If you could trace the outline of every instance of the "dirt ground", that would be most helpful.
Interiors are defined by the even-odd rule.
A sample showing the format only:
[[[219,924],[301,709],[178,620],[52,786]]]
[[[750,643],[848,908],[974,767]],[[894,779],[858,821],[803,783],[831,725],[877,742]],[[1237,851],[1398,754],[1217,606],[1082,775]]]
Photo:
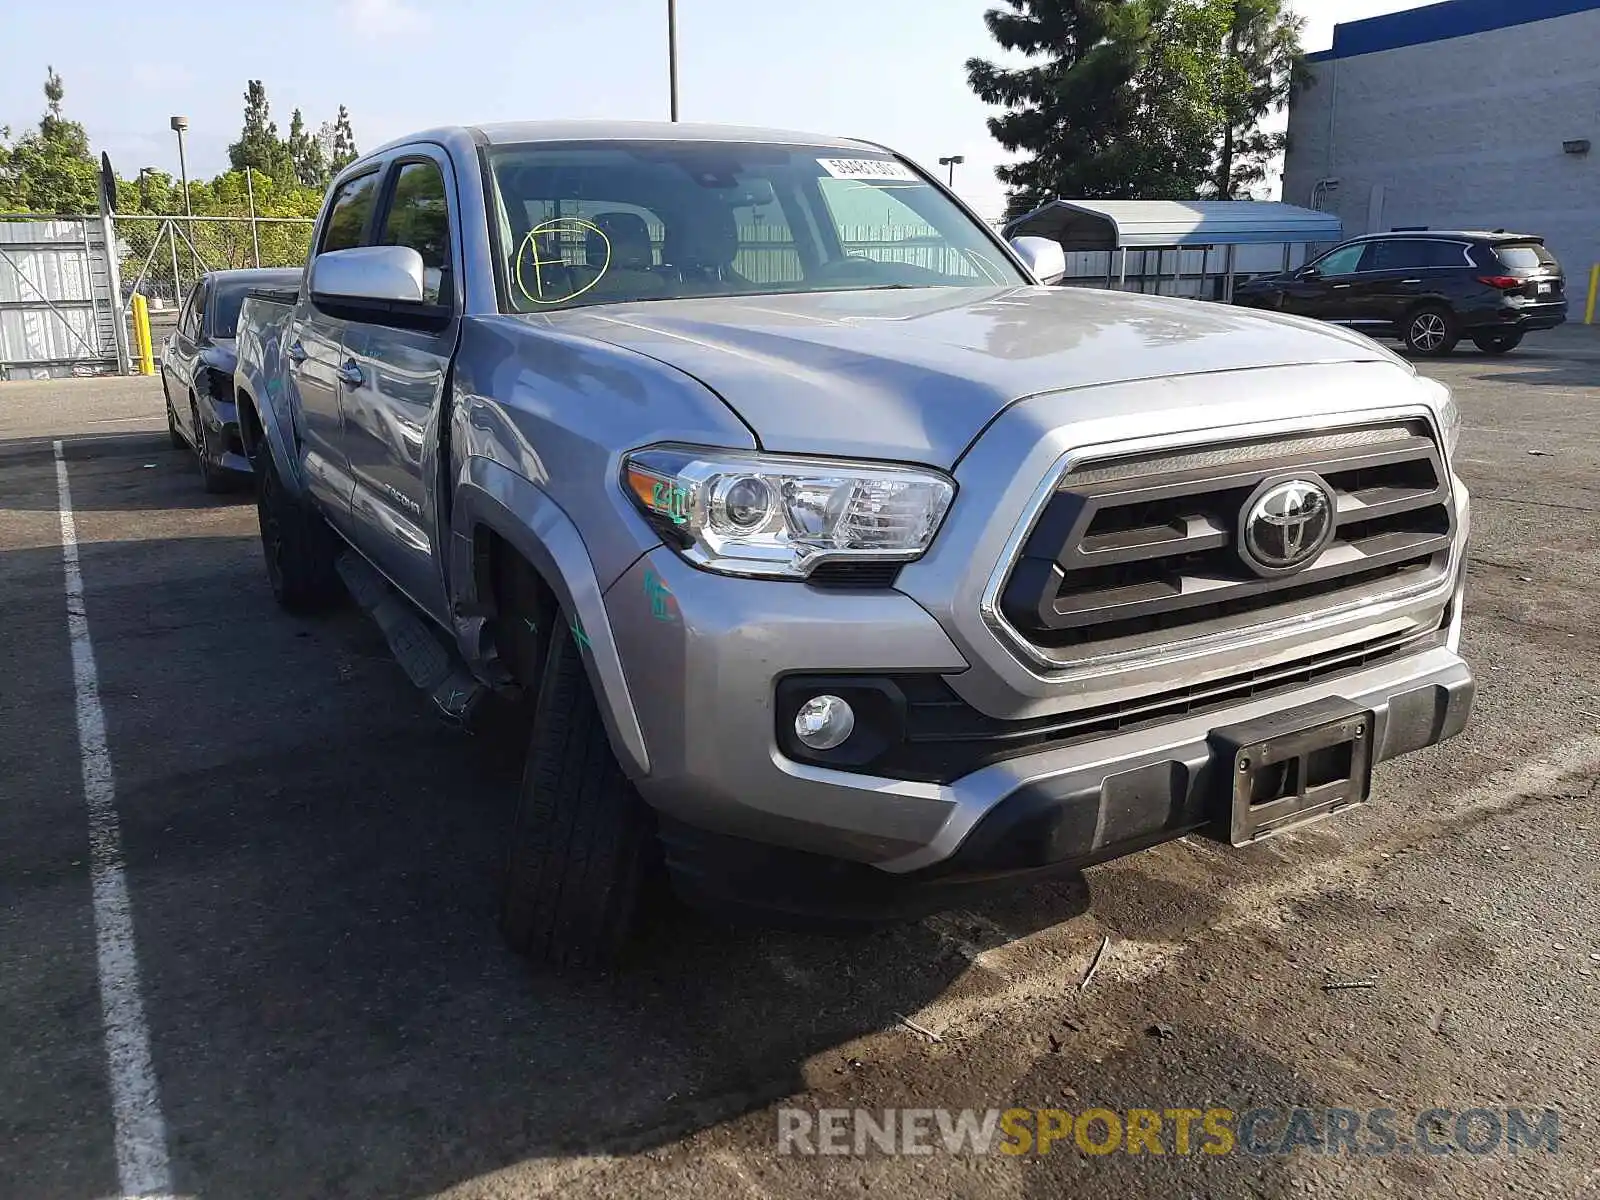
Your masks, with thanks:
[[[190,457],[168,445],[158,382],[139,379],[0,385],[0,1095],[0,1197],[89,1199],[119,1191],[98,972],[89,833],[52,440],[61,438],[76,515],[86,620],[98,673],[150,1058],[176,1195],[207,1197],[379,1196],[792,1198],[855,1194],[958,1197],[1600,1196],[1600,933],[1600,481],[1600,330],[1564,329],[1499,360],[1467,350],[1421,368],[1453,386],[1467,421],[1458,465],[1475,502],[1465,651],[1480,675],[1477,715],[1463,738],[1380,769],[1372,804],[1348,816],[1241,852],[1193,838],[1092,870],[1088,890],[1040,887],[982,908],[850,939],[733,929],[682,913],[663,921],[631,970],[609,979],[534,974],[502,947],[494,927],[496,885],[519,749],[511,738],[467,737],[435,721],[358,612],[305,622],[276,611],[265,582],[250,501],[203,496]],[[779,1109],[1040,1109],[1133,1109],[1269,1111],[1231,1153],[1086,1153],[1068,1138],[1046,1153],[780,1154]],[[1397,1144],[1354,1154],[1317,1141],[1278,1154],[1289,1109],[1392,1110]],[[1455,1145],[1457,1113],[1557,1113],[1559,1148]],[[1104,937],[1111,941],[1089,987],[1079,986]]]

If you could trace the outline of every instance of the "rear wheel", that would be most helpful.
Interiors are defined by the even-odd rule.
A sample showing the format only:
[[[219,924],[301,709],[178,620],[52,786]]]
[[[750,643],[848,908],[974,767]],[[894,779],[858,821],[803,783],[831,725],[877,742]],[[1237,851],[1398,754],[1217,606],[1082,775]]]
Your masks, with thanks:
[[[201,417],[197,402],[191,396],[191,416],[194,435],[194,448],[204,491],[210,494],[218,494],[231,490],[234,482],[229,472],[214,463],[205,425]]]
[[[1505,354],[1517,348],[1523,339],[1521,330],[1500,334],[1479,334],[1472,337],[1473,344],[1483,353],[1491,355],[1500,355]]]
[[[1460,334],[1456,318],[1447,308],[1430,306],[1416,310],[1408,320],[1403,333],[1403,340],[1407,347],[1415,353],[1430,356],[1442,356],[1451,353],[1459,340]]]
[[[260,456],[257,505],[264,557],[274,596],[281,607],[293,613],[313,613],[333,606],[340,599],[341,589],[335,566],[339,548],[337,539],[318,513],[286,492],[271,453]]]
[[[653,817],[614,755],[576,640],[555,604],[549,603],[515,612],[510,619],[532,629],[534,636],[520,649],[541,655],[530,742],[509,850],[501,919],[502,932],[513,949],[538,963],[556,966],[602,967],[614,963],[628,946],[638,920],[641,897],[657,856]],[[518,664],[522,679],[529,679],[524,664]]]

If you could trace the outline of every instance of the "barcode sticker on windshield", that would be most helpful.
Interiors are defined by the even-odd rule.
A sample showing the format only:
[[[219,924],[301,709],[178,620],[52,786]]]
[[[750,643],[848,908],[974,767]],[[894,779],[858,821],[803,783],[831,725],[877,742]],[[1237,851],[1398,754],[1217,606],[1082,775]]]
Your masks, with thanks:
[[[846,159],[818,158],[819,165],[833,177],[842,179],[916,181],[917,177],[905,164],[896,161],[879,159]]]

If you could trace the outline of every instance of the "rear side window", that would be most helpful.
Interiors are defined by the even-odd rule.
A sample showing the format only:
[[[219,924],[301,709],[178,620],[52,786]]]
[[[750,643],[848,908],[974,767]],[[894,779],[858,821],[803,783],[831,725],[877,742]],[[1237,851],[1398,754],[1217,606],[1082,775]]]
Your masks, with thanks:
[[[420,254],[424,268],[424,300],[429,303],[450,304],[452,297],[450,281],[452,261],[448,209],[444,181],[437,164],[430,162],[404,162],[396,175],[393,193],[378,241],[381,245],[410,247]]]
[[[1557,261],[1544,246],[1536,244],[1520,244],[1495,246],[1495,254],[1505,267],[1512,270],[1529,270],[1550,269],[1558,267]]]
[[[341,187],[335,197],[322,237],[319,253],[356,247],[362,244],[362,238],[376,199],[378,174],[373,172],[349,181]]]
[[[1425,242],[1427,258],[1426,266],[1444,268],[1453,267],[1462,268],[1472,266],[1466,256],[1466,247],[1459,243],[1437,242]]]

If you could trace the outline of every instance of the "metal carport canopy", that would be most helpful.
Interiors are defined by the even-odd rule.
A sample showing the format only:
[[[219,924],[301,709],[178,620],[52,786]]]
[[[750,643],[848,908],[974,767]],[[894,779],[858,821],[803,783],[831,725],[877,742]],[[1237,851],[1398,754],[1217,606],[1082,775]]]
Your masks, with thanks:
[[[1058,241],[1066,251],[1097,251],[1164,247],[1336,242],[1342,239],[1342,223],[1337,215],[1276,202],[1238,201],[1101,201],[1057,199],[1007,224],[1004,236],[1042,236]]]

